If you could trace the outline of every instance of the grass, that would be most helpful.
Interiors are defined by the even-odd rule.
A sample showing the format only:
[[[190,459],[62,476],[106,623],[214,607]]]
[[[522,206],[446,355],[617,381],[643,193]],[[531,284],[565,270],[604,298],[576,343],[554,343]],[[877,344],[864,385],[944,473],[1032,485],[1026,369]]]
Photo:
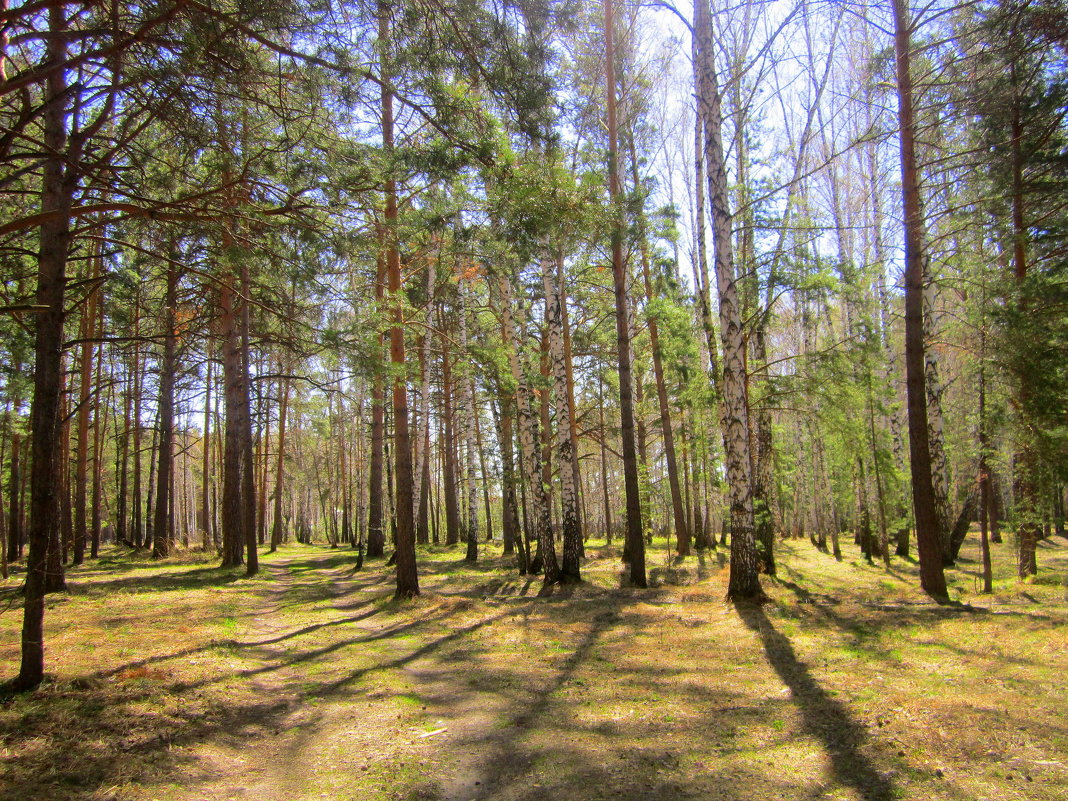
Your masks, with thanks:
[[[1039,579],[1021,584],[1013,579],[1011,545],[995,546],[996,594],[976,594],[977,548],[972,537],[948,582],[957,604],[938,607],[919,594],[916,564],[895,559],[890,573],[853,557],[839,563],[798,540],[778,543],[780,576],[764,580],[771,602],[759,608],[724,604],[726,569],[721,552],[677,559],[658,541],[648,560],[654,588],[641,592],[623,586],[617,548],[589,542],[583,584],[538,599],[539,582],[518,576],[494,550],[475,566],[462,562],[462,551],[434,547],[419,555],[423,596],[406,604],[392,601],[392,573],[378,561],[353,574],[351,551],[296,545],[262,557],[262,574],[250,580],[189,553],[158,564],[117,551],[69,573],[70,592],[50,599],[46,621],[49,682],[0,706],[0,797],[57,801],[311,798],[444,801],[448,799],[875,799],[1058,799],[1068,796],[1068,725],[1064,721],[1068,546],[1062,539],[1041,544]],[[0,613],[0,671],[8,677],[17,669],[19,609]]]

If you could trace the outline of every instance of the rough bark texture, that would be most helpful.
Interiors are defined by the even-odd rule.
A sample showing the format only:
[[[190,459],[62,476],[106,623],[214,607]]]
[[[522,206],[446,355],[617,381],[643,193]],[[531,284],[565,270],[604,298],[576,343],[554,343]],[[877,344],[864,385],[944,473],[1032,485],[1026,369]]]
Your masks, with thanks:
[[[153,528],[154,532],[153,557],[160,558],[169,554],[173,534],[170,513],[172,479],[174,460],[174,397],[176,362],[176,336],[175,332],[178,276],[174,267],[170,266],[167,271],[163,316],[163,351],[160,364],[159,411],[159,440],[156,499]]]
[[[14,690],[32,689],[42,681],[44,666],[43,624],[47,550],[50,538],[59,525],[55,477],[59,420],[66,269],[70,235],[70,213],[75,182],[65,166],[67,143],[66,120],[67,96],[66,69],[56,68],[49,75],[46,86],[47,100],[43,117],[45,153],[41,198],[41,212],[54,212],[40,227],[36,304],[45,308],[36,315],[34,378],[31,412],[30,524],[20,671],[14,683]],[[67,50],[64,4],[56,3],[49,7],[49,27],[52,35],[48,43],[48,57],[54,64],[63,64]]]
[[[542,478],[536,418],[532,408],[533,396],[526,371],[521,364],[516,347],[508,348],[508,355],[513,378],[516,384],[516,395],[519,435],[522,453],[521,464],[525,474],[534,531],[539,548],[543,572],[543,586],[548,587],[560,581],[560,570],[556,555],[551,522],[551,515]],[[507,277],[501,276],[500,281],[502,305],[502,325],[519,332],[521,336],[513,337],[513,341],[522,341],[523,307],[517,304],[517,318],[513,323],[511,289]],[[533,571],[532,562],[528,562],[528,570]]]
[[[548,332],[549,356],[551,364],[552,392],[556,410],[556,449],[560,480],[562,544],[561,580],[566,583],[581,581],[580,562],[582,548],[578,506],[578,494],[575,479],[575,456],[569,422],[572,417],[568,392],[566,363],[564,350],[561,294],[556,278],[556,268],[549,258],[542,258],[542,275],[545,300],[545,319]]]
[[[444,452],[443,478],[444,484],[445,528],[445,545],[454,545],[459,541],[460,529],[459,501],[457,495],[457,473],[453,400],[452,364],[448,338],[443,335],[442,366],[443,422],[444,432],[443,448]]]
[[[396,491],[396,597],[410,598],[420,594],[416,562],[413,505],[413,481],[406,378],[402,284],[396,225],[398,216],[396,183],[391,173],[385,182],[386,268],[388,289],[392,308],[392,327],[390,331],[390,356],[395,372],[392,389]],[[387,81],[383,81],[381,90],[382,138],[387,154],[391,155],[394,146],[393,123],[393,93]],[[383,74],[388,75],[386,51],[388,47],[390,6],[385,2],[379,2],[379,43],[383,50]]]
[[[367,537],[367,558],[379,558],[383,556],[385,541],[383,521],[383,468],[385,435],[384,392],[384,370],[377,369],[372,379],[371,452],[369,471]],[[380,255],[377,264],[375,288],[376,303],[379,310],[384,310],[385,269],[386,265],[384,255]],[[383,334],[379,333],[376,358],[381,357],[384,352],[385,343]]]
[[[474,417],[477,413],[474,402],[474,376],[470,363],[464,363],[460,378],[461,411],[460,416],[463,429],[464,457],[464,494],[467,506],[467,511],[465,535],[466,549],[465,560],[471,562],[478,561],[478,514],[477,491],[475,472],[475,440]],[[458,288],[459,306],[459,341],[461,352],[465,357],[469,354],[467,315],[467,291],[466,280],[462,277]]]
[[[928,440],[931,458],[932,485],[934,493],[935,511],[944,564],[949,567],[953,562],[950,541],[951,537],[950,480],[949,469],[945,451],[945,426],[942,408],[943,385],[941,380],[938,355],[933,344],[939,337],[940,319],[937,303],[937,287],[929,269],[929,263],[926,258],[924,262],[923,304],[925,391],[928,410]]]
[[[240,423],[242,408],[248,409],[242,401],[248,397],[243,395],[242,366],[239,331],[234,306],[234,290],[225,280],[220,289],[220,332],[222,340],[223,389],[225,410],[222,501],[223,567],[234,567],[243,563],[244,522],[243,488]]]
[[[689,556],[691,548],[691,531],[687,519],[680,481],[670,410],[670,406],[664,372],[657,317],[647,311],[647,320],[657,397],[668,477],[678,555]],[[639,252],[641,263],[643,287],[647,304],[651,303],[654,298],[650,269],[644,210],[638,211],[639,234]],[[640,184],[633,136],[630,141],[630,162],[632,183],[637,191]]]
[[[274,489],[274,516],[271,535],[270,550],[274,551],[282,542],[284,534],[283,505],[283,499],[285,472],[284,467],[286,440],[287,417],[290,389],[290,380],[284,376],[281,380],[281,397],[279,411],[279,426]]]
[[[704,0],[698,0],[699,13],[695,33],[698,39],[698,107],[705,133],[703,145],[713,226],[714,254],[720,310],[720,333],[723,352],[722,385],[724,439],[726,448],[726,468],[730,502],[731,532],[731,553],[728,598],[735,600],[757,599],[762,597],[754,535],[751,466],[749,450],[749,418],[745,384],[745,347],[733,264],[731,218],[728,200],[728,188],[722,143],[722,114],[713,57],[711,17]]]
[[[605,68],[607,91],[607,122],[609,142],[609,192],[612,205],[616,206],[611,233],[612,264],[616,318],[616,339],[620,393],[621,439],[626,505],[626,549],[630,564],[630,580],[635,587],[647,587],[637,455],[636,451],[632,371],[626,272],[622,247],[623,227],[622,210],[618,208],[621,192],[618,170],[618,141],[616,117],[616,92],[614,40],[614,13],[612,0],[604,0],[606,49]]]
[[[923,317],[923,222],[915,152],[915,124],[910,64],[911,48],[908,12],[905,0],[894,0],[895,52],[898,93],[900,152],[905,238],[905,360],[913,503],[921,568],[921,585],[925,592],[940,601],[948,597],[943,568],[930,458],[925,379]]]

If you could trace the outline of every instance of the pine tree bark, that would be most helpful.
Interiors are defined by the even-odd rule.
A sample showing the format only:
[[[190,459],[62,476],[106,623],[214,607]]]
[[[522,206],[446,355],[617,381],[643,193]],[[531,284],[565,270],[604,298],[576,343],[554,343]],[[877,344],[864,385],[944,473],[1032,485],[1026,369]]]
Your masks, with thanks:
[[[452,362],[448,337],[443,335],[442,358],[442,373],[443,417],[444,437],[441,446],[443,450],[443,468],[445,519],[445,545],[454,545],[459,542],[460,530],[459,500],[457,493],[457,468],[455,434],[455,417],[453,407],[454,386],[452,379]],[[446,331],[443,319],[442,332]]]
[[[626,272],[622,249],[623,227],[619,170],[619,155],[616,110],[615,43],[613,0],[604,0],[605,72],[607,91],[607,105],[609,193],[614,210],[611,232],[611,247],[616,319],[616,340],[620,394],[620,430],[626,504],[626,548],[630,565],[630,580],[633,586],[643,588],[647,586],[639,479],[635,437],[635,424],[631,349]]]
[[[174,452],[174,394],[176,367],[176,315],[178,272],[173,264],[168,264],[166,275],[166,284],[163,313],[163,351],[160,363],[158,467],[156,473],[157,487],[155,496],[153,558],[161,558],[169,555],[173,536],[172,521],[170,513],[173,484]]]
[[[284,375],[281,379],[281,396],[279,410],[279,426],[274,489],[274,516],[271,536],[270,551],[274,553],[282,542],[284,534],[283,502],[285,471],[286,435],[290,389],[290,379]]]
[[[94,351],[92,340],[95,334],[98,299],[98,290],[94,288],[90,292],[80,324],[80,338],[83,340],[80,349],[79,392],[77,423],[76,466],[74,496],[74,540],[73,565],[83,564],[88,535],[88,517],[87,513],[90,422],[92,409],[91,396],[92,371]],[[96,245],[87,265],[89,282],[95,282],[98,276],[99,260],[96,251],[100,245]]]
[[[242,438],[240,434],[242,409],[247,410],[247,394],[243,393],[243,376],[239,329],[235,307],[234,290],[227,277],[219,287],[220,327],[225,407],[222,500],[223,567],[236,567],[243,563],[244,519]]]
[[[1016,446],[1014,457],[1014,479],[1013,486],[1017,510],[1018,576],[1023,579],[1037,574],[1037,543],[1041,535],[1039,522],[1040,504],[1038,493],[1038,459],[1030,432],[1025,431]],[[1029,304],[1026,282],[1028,272],[1027,251],[1028,232],[1026,223],[1024,179],[1023,175],[1024,157],[1022,149],[1023,123],[1021,118],[1018,82],[1015,65],[1010,65],[1010,78],[1013,91],[1010,127],[1011,189],[1011,209],[1013,240],[1013,275],[1018,293],[1017,303],[1021,311],[1026,312]],[[1018,407],[1025,415],[1032,401],[1032,377],[1025,369],[1020,375],[1016,393]]]
[[[466,548],[465,561],[476,562],[478,557],[478,513],[477,488],[475,474],[475,446],[474,417],[477,413],[474,404],[474,377],[472,365],[466,360],[469,355],[469,344],[467,318],[467,278],[461,275],[458,287],[459,309],[459,342],[461,354],[465,359],[459,380],[461,401],[460,417],[463,430],[464,460],[463,472],[464,480],[464,494],[467,506],[465,536]]]
[[[371,456],[369,470],[367,540],[367,558],[381,558],[384,554],[385,539],[383,521],[383,470],[385,431],[385,411],[384,370],[375,368],[372,384]],[[384,254],[380,254],[377,263],[375,286],[376,308],[384,312],[384,298],[386,275],[386,262]],[[384,334],[378,333],[377,338],[376,359],[383,357],[385,346]]]
[[[911,33],[906,0],[893,0],[895,57],[898,98],[900,155],[905,236],[905,359],[913,502],[920,559],[921,585],[926,593],[940,601],[948,598],[944,574],[932,474],[925,379],[923,316],[923,281],[924,263],[923,220],[915,151],[914,105],[911,72]]]
[[[681,557],[689,555],[691,550],[691,533],[682,496],[667,389],[665,380],[657,317],[649,311],[647,306],[647,320],[654,374],[672,506],[673,518],[678,553]],[[647,304],[651,304],[654,296],[651,282],[645,216],[643,210],[638,210],[638,240],[644,291]],[[633,136],[629,140],[631,177],[636,192],[640,186],[635,146]]]
[[[390,356],[395,372],[392,389],[396,486],[396,597],[411,598],[420,595],[415,550],[415,533],[413,509],[413,482],[406,379],[402,283],[396,226],[398,215],[396,182],[390,166],[385,183],[385,203],[384,216],[386,239],[386,267],[388,287],[392,309],[392,327],[390,331]],[[394,145],[393,94],[389,81],[388,54],[390,30],[390,3],[380,0],[378,7],[383,80],[381,85],[382,139],[387,156],[391,158]]]
[[[42,119],[44,144],[41,210],[49,215],[40,226],[36,302],[43,309],[36,316],[34,376],[31,415],[30,522],[20,671],[12,686],[19,691],[35,688],[43,679],[44,663],[43,623],[47,552],[50,538],[58,531],[57,464],[66,269],[71,236],[70,217],[75,187],[74,160],[68,165],[66,116],[69,99],[65,64],[67,55],[66,3],[54,2],[48,6],[49,32],[46,58],[55,65],[47,78]]]

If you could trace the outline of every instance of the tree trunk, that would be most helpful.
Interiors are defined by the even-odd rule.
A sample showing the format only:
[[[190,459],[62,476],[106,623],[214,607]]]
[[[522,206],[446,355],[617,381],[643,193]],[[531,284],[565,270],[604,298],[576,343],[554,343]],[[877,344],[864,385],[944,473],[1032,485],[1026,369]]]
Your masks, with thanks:
[[[21,436],[17,433],[12,433],[11,446],[8,509],[8,536],[7,551],[9,564],[22,558],[23,546],[22,517],[20,503],[21,487],[20,466]]]
[[[1024,579],[1037,574],[1037,542],[1040,537],[1038,485],[1039,463],[1030,432],[1024,431],[1014,453],[1014,499],[1016,507],[1018,552],[1018,577]],[[1029,304],[1025,283],[1028,271],[1026,248],[1028,233],[1025,217],[1025,202],[1023,172],[1024,160],[1022,148],[1023,124],[1021,118],[1015,65],[1010,65],[1010,78],[1013,89],[1010,142],[1012,179],[1013,272],[1018,292],[1017,302],[1021,311],[1025,313]],[[1016,404],[1021,414],[1026,414],[1033,394],[1031,375],[1025,370],[1020,373]]]
[[[284,533],[283,504],[284,481],[285,475],[284,467],[286,440],[287,417],[290,391],[290,379],[284,375],[281,379],[281,397],[279,411],[279,428],[275,476],[274,517],[271,536],[270,551],[274,552],[282,542]],[[280,363],[280,371],[284,370]]]
[[[533,412],[533,397],[526,371],[520,361],[516,346],[507,349],[512,374],[515,381],[519,435],[522,451],[521,464],[526,473],[525,487],[531,509],[531,517],[539,552],[536,558],[528,560],[528,571],[537,573],[537,564],[540,557],[543,573],[543,587],[548,587],[560,581],[560,571],[556,556],[551,520],[551,514],[542,478],[536,418]],[[518,318],[513,324],[511,287],[503,273],[500,277],[502,325],[520,335],[512,337],[515,342],[521,342],[524,325],[522,304],[515,305]]]
[[[90,291],[81,320],[79,332],[82,343],[80,349],[79,392],[77,424],[76,466],[74,496],[74,542],[73,565],[83,564],[88,535],[88,518],[87,511],[90,417],[94,404],[90,402],[91,392],[93,356],[93,339],[96,328],[96,317],[98,301],[98,289],[94,287]],[[98,245],[94,245],[94,251],[87,264],[89,282],[95,282],[98,277],[99,260],[97,254]]]
[[[251,410],[250,363],[251,358],[250,337],[250,306],[251,288],[247,258],[242,258],[240,268],[241,296],[239,320],[240,334],[240,397],[234,400],[240,404],[238,421],[242,467],[242,512],[246,553],[246,576],[254,576],[258,571],[258,562],[256,524],[257,503],[255,481],[255,466],[253,444]]]
[[[222,502],[223,567],[236,567],[243,563],[244,519],[242,438],[240,433],[242,408],[247,411],[247,394],[242,391],[244,386],[239,331],[234,305],[234,291],[227,277],[220,286],[219,297],[225,408]]]
[[[171,527],[170,507],[173,484],[174,452],[174,392],[176,368],[176,313],[178,273],[173,264],[168,264],[163,314],[163,351],[160,364],[158,467],[156,473],[157,483],[153,529],[153,558],[168,557],[174,532]]]
[[[372,380],[371,456],[369,469],[367,558],[381,558],[384,554],[385,539],[383,521],[383,467],[385,434],[384,393],[384,369],[375,369]],[[386,260],[381,254],[377,261],[375,288],[376,307],[384,312],[384,295],[386,275]],[[380,332],[377,336],[378,342],[375,353],[376,361],[383,356],[385,344],[384,335]]]
[[[204,551],[208,551],[210,546],[211,522],[212,511],[210,501],[211,495],[211,415],[213,368],[213,361],[211,357],[211,341],[210,336],[205,345],[205,392],[202,445],[202,476],[200,521],[201,521]]]
[[[395,179],[390,173],[385,182],[385,203],[384,216],[386,240],[386,267],[393,322],[390,334],[390,354],[394,372],[392,393],[394,420],[394,448],[396,483],[396,597],[411,598],[420,595],[416,561],[413,507],[413,483],[406,380],[403,305],[400,262],[397,240],[397,196]],[[382,139],[387,155],[391,155],[394,148],[393,93],[388,80],[388,55],[383,51],[381,100],[382,114]],[[385,0],[380,0],[378,7],[380,43],[384,51],[388,50],[390,6]]]
[[[614,211],[611,232],[611,247],[616,319],[616,341],[620,390],[621,444],[626,502],[626,547],[630,564],[630,580],[633,586],[643,588],[647,586],[638,468],[635,438],[630,332],[625,266],[622,247],[623,227],[620,180],[618,170],[619,157],[616,112],[616,92],[613,0],[604,0],[605,72],[607,91],[607,105],[609,192]]]
[[[895,52],[898,95],[900,153],[905,237],[905,351],[907,400],[914,513],[920,559],[921,585],[926,593],[940,601],[948,599],[943,567],[933,483],[927,414],[922,297],[924,264],[923,221],[915,152],[915,130],[911,70],[911,34],[906,0],[893,0],[895,28]]]
[[[567,373],[563,341],[561,295],[557,280],[556,266],[546,255],[541,261],[549,355],[553,380],[551,385],[556,411],[557,430],[556,435],[556,448],[561,490],[562,526],[562,540],[563,546],[560,578],[563,583],[581,582],[580,563],[582,546],[578,507],[578,497],[574,465],[575,456],[569,423],[571,414],[567,385]]]
[[[444,440],[441,446],[444,450],[443,478],[444,484],[445,528],[445,545],[455,545],[459,540],[460,532],[459,501],[457,494],[457,472],[454,416],[453,411],[453,390],[451,354],[447,335],[443,334],[442,365],[442,383]],[[443,313],[442,333],[446,332]]]
[[[691,532],[687,521],[686,510],[682,495],[670,413],[670,408],[663,367],[657,317],[649,311],[647,306],[647,315],[650,344],[668,477],[678,555],[689,556],[691,549]],[[650,273],[646,223],[644,210],[638,209],[638,240],[644,290],[647,304],[651,304],[654,297]],[[630,161],[632,181],[636,192],[640,186],[635,145],[633,135],[630,139]]]
[[[50,214],[40,228],[36,304],[44,308],[36,316],[34,376],[31,414],[30,522],[20,671],[12,686],[19,691],[35,688],[43,679],[44,661],[43,625],[48,543],[59,524],[55,482],[60,401],[66,267],[70,240],[70,213],[77,180],[73,163],[67,166],[67,108],[69,103],[66,67],[67,49],[65,3],[53,2],[48,8],[50,36],[47,41],[47,60],[56,66],[48,74],[44,110],[42,115],[44,146],[41,211]]]
[[[461,356],[463,360],[461,374],[459,378],[461,406],[460,417],[463,430],[464,462],[463,470],[465,497],[467,507],[465,539],[466,545],[465,561],[476,562],[478,557],[478,515],[477,488],[475,474],[475,441],[474,418],[477,413],[474,401],[475,394],[473,366],[469,362],[470,355],[467,320],[467,282],[462,273],[458,286],[459,310],[459,341]],[[465,270],[461,263],[461,273]]]
[[[713,222],[714,252],[720,308],[720,333],[723,352],[722,392],[727,481],[730,495],[731,553],[728,598],[732,600],[760,599],[764,595],[759,580],[757,555],[754,536],[751,465],[749,450],[749,414],[745,384],[745,349],[733,263],[731,221],[728,200],[728,189],[721,134],[722,117],[712,49],[712,27],[710,13],[704,0],[700,0],[696,34],[698,38],[698,105],[705,133],[703,144]]]

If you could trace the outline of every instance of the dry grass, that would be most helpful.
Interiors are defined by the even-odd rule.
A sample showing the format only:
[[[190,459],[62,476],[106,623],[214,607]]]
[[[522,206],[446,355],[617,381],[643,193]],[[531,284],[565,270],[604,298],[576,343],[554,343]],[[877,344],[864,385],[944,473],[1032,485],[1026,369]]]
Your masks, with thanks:
[[[975,543],[968,541],[959,570],[950,573],[956,605],[932,605],[917,590],[916,565],[897,559],[892,572],[849,560],[839,563],[799,542],[781,543],[780,578],[767,582],[771,603],[758,609],[725,605],[725,559],[717,553],[673,561],[659,542],[649,561],[656,587],[645,592],[623,588],[616,550],[591,548],[584,584],[537,599],[538,583],[519,578],[499,557],[468,567],[456,552],[433,549],[420,555],[424,596],[406,605],[391,601],[391,575],[378,564],[352,575],[350,553],[298,546],[264,558],[263,576],[249,581],[195,560],[154,564],[109,553],[100,563],[71,572],[71,592],[51,600],[47,620],[50,682],[0,708],[0,798],[57,801],[69,799],[543,799],[1060,799],[1068,796],[1068,724],[1065,719],[1068,542],[1043,543],[1039,581],[1021,585],[1011,579],[1011,547],[997,546],[998,592],[992,598],[975,594]],[[0,672],[15,672],[19,613],[0,614]]]

